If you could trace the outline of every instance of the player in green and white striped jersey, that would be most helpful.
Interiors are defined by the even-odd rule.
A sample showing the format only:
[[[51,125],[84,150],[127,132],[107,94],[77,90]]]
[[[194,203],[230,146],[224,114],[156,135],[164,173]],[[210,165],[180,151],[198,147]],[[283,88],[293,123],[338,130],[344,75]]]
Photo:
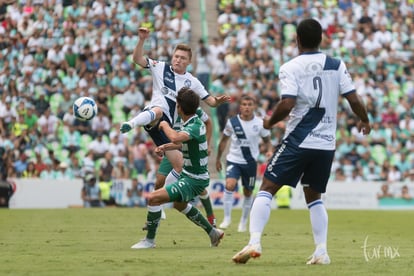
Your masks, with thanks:
[[[159,129],[165,133],[171,143],[161,145],[154,150],[159,154],[164,154],[165,151],[182,148],[183,157],[184,161],[183,168],[178,180],[170,185],[154,191],[148,196],[147,233],[146,238],[131,247],[137,249],[151,248],[155,247],[155,237],[161,216],[161,204],[169,202],[174,202],[174,208],[180,211],[184,214],[197,225],[204,229],[210,238],[211,246],[217,246],[224,235],[222,230],[214,228],[200,212],[200,211],[189,203],[193,198],[202,193],[209,183],[208,160],[208,148],[206,136],[206,128],[204,124],[196,114],[200,99],[191,89],[184,87],[178,92],[177,99],[177,110],[184,123],[181,131],[177,132],[166,122],[162,121],[159,125]]]
[[[180,173],[175,171],[171,163],[165,155],[164,155],[157,171],[154,189],[156,190],[161,188],[165,185],[167,185],[177,181],[179,177]],[[216,225],[216,220],[207,188],[198,196],[204,208],[207,216],[208,221],[215,227]],[[199,107],[196,112],[196,114],[202,121],[205,125],[206,129],[206,137],[208,145],[210,146],[210,140],[212,132],[212,123],[208,115]],[[183,124],[182,118],[178,116],[176,121],[173,126],[174,130],[178,131],[182,130]],[[147,225],[145,224],[142,230],[147,230]],[[162,218],[165,218],[165,214],[163,214]]]

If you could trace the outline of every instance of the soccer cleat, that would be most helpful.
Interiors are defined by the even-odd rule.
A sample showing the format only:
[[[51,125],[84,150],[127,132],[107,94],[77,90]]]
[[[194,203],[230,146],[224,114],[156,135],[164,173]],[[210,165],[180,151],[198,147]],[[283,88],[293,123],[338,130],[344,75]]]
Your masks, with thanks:
[[[245,246],[242,250],[235,255],[233,256],[232,261],[236,263],[244,264],[251,258],[255,258],[260,257],[262,252],[261,245],[259,244],[252,244],[254,245],[249,245]]]
[[[145,238],[143,239],[137,243],[131,246],[131,249],[142,249],[155,248],[155,242],[149,240]]]
[[[121,124],[120,129],[121,133],[125,133],[130,131],[133,127],[131,123],[127,122],[125,122]]]
[[[210,224],[215,228],[216,228],[216,217],[215,219],[214,215],[210,215],[212,216],[208,216],[207,218]]]
[[[244,222],[240,222],[238,226],[238,232],[246,232],[247,230],[246,222],[242,223]]]
[[[230,226],[231,222],[232,221],[224,219],[222,223],[220,224],[219,228],[224,229],[226,229]]]
[[[221,240],[224,236],[224,232],[223,231],[219,229],[213,228],[211,232],[209,234],[211,242],[211,247],[217,247],[219,244]]]
[[[309,259],[306,264],[310,265],[313,264],[317,264],[326,265],[331,263],[330,259],[327,253],[317,256],[313,255],[312,254],[309,258]]]

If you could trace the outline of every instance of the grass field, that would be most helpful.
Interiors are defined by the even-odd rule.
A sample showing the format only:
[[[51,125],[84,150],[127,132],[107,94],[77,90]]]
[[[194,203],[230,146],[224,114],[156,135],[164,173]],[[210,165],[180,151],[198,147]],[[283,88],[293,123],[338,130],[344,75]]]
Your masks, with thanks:
[[[273,210],[262,239],[263,255],[259,258],[242,265],[233,264],[230,258],[248,242],[248,233],[237,233],[237,222],[228,229],[222,242],[218,248],[209,248],[209,236],[173,209],[167,209],[167,219],[162,222],[158,232],[156,249],[142,250],[133,250],[129,247],[145,235],[140,229],[146,217],[146,209],[109,208],[103,209],[16,210],[0,210],[0,275],[253,275],[414,275],[414,211],[329,211],[330,224],[329,228],[328,247],[332,263],[328,266],[308,266],[304,263],[313,250],[313,241],[310,228],[308,210]],[[234,220],[239,220],[240,210],[233,210]],[[222,217],[222,210],[217,210],[218,222]]]

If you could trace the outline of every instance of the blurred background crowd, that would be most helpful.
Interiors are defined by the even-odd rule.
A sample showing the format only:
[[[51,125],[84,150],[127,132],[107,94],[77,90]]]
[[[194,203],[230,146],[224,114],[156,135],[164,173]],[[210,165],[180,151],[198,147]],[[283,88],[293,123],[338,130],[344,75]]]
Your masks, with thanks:
[[[191,20],[199,20],[199,15],[190,13],[185,0],[166,1],[152,1],[138,0],[127,1],[3,0],[0,7],[0,146],[2,174],[12,178],[72,179],[83,176],[87,171],[95,172],[101,181],[110,181],[115,178],[153,179],[159,160],[153,153],[154,145],[141,127],[125,135],[119,132],[119,124],[141,111],[151,98],[152,80],[147,71],[131,63],[131,54],[138,40],[137,31],[140,26],[151,29],[151,37],[145,44],[146,55],[156,59],[168,61],[176,43],[190,43],[191,39],[199,41],[194,50],[195,62],[188,70],[198,77],[212,94],[229,94],[233,101],[212,111],[211,115],[217,118],[219,132],[223,129],[227,116],[237,113],[237,101],[242,94],[249,93],[258,98],[258,114],[268,115],[279,99],[277,74],[281,64],[297,55],[295,40],[295,26],[303,18],[311,17],[319,19],[324,29],[321,51],[344,60],[355,82],[357,91],[366,103],[373,128],[371,135],[365,138],[357,133],[355,120],[345,102],[340,102],[337,151],[332,173],[332,181],[414,181],[414,55],[414,0],[324,1],[218,0],[213,12],[217,14],[216,30],[210,30],[208,39],[202,38],[199,31],[192,30]],[[90,123],[74,119],[71,106],[78,96],[92,96],[98,104],[99,113]],[[273,144],[277,145],[283,134],[283,128],[273,129]],[[259,178],[266,161],[264,155],[260,157]]]

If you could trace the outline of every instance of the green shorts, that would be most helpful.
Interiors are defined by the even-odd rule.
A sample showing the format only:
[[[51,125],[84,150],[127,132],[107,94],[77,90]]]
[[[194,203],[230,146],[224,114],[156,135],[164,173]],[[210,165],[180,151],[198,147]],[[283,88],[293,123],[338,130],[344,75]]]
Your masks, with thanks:
[[[175,182],[165,187],[167,191],[170,198],[170,202],[188,202],[197,196],[200,195],[209,184],[209,179],[202,180],[191,178],[185,174],[181,174],[177,182]]]
[[[157,173],[162,175],[166,176],[171,172],[173,168],[170,162],[167,157],[164,156],[162,159],[162,160],[159,165],[159,167]]]

